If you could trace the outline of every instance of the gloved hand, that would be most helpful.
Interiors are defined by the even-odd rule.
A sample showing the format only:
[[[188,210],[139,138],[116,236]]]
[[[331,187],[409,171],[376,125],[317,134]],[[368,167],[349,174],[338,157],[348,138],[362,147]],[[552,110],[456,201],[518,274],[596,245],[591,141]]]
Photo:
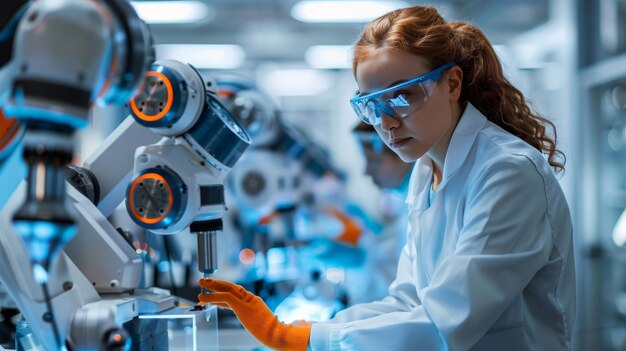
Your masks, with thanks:
[[[362,231],[359,225],[351,218],[347,215],[340,211],[334,208],[330,208],[329,212],[338,219],[340,220],[343,226],[343,232],[334,240],[353,246],[357,246],[359,240],[362,234]]]
[[[298,327],[281,323],[266,305],[261,298],[247,291],[241,286],[221,280],[207,279],[200,279],[199,284],[204,288],[215,292],[208,294],[199,294],[198,297],[201,302],[208,302],[218,306],[232,309],[244,327],[258,340],[269,348],[282,351],[305,351],[308,345],[311,327]]]

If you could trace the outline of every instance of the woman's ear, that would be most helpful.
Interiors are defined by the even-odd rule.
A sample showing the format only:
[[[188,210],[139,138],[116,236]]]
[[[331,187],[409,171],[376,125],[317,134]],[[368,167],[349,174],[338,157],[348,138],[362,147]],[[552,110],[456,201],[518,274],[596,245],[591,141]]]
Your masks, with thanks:
[[[458,102],[460,98],[462,86],[463,76],[463,72],[459,66],[453,66],[446,72],[445,79],[448,84],[449,90],[449,97],[451,102]]]

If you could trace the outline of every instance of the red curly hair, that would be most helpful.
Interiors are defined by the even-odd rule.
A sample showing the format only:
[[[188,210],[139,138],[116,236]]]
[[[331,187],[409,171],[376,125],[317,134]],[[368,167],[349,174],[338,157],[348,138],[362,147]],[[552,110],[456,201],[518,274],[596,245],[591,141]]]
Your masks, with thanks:
[[[367,25],[354,47],[353,70],[355,74],[359,62],[377,53],[380,48],[401,50],[427,58],[432,69],[454,60],[464,73],[460,100],[462,104],[469,102],[491,121],[518,137],[541,152],[547,155],[549,164],[558,172],[564,170],[565,158],[564,154],[556,148],[556,128],[552,122],[538,114],[532,109],[522,93],[505,78],[501,64],[491,44],[483,32],[472,24],[460,22],[446,22],[435,8],[426,6],[416,6],[393,11],[373,21]],[[552,131],[553,138],[547,133],[546,126]]]

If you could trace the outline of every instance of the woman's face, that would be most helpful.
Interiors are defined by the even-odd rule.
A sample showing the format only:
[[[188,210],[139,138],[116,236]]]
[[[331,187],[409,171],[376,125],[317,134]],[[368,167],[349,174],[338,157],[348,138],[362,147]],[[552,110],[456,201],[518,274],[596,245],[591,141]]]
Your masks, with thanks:
[[[404,118],[392,117],[382,113],[382,123],[374,127],[384,142],[406,162],[413,162],[435,147],[441,142],[447,143],[455,126],[457,117],[453,116],[451,103],[458,100],[454,85],[460,85],[460,81],[456,82],[453,74],[451,85],[448,78],[452,70],[461,70],[457,67],[453,67],[442,73],[441,77],[426,104]],[[431,68],[423,57],[398,50],[383,49],[378,53],[358,62],[356,73],[356,80],[361,94],[370,93],[404,82],[424,74],[435,68]],[[447,145],[443,149],[447,149]]]

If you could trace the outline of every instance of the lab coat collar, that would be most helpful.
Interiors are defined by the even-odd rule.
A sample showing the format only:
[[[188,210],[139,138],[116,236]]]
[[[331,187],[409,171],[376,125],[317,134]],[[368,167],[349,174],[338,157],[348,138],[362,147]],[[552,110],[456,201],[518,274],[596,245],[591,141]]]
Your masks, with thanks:
[[[408,192],[407,193],[406,202],[410,209],[415,208],[419,204],[423,205],[417,207],[425,207],[426,202],[424,196],[429,191],[424,191],[425,187],[432,183],[429,181],[432,177],[432,163],[431,159],[428,155],[424,155],[416,161],[411,175]]]
[[[444,167],[442,181],[437,189],[442,189],[449,180],[456,172],[465,161],[479,132],[484,126],[488,119],[470,103],[468,102],[464,112],[461,117],[454,131],[449,144],[444,162]]]
[[[463,163],[468,155],[479,132],[487,122],[487,118],[470,103],[468,102],[466,107],[452,135],[446,154],[442,181],[438,188],[439,192],[443,189]],[[412,173],[408,192],[406,202],[410,207],[419,207],[426,206],[426,201],[425,196],[429,196],[426,186],[430,186],[432,177],[432,159],[425,153],[416,163]]]

